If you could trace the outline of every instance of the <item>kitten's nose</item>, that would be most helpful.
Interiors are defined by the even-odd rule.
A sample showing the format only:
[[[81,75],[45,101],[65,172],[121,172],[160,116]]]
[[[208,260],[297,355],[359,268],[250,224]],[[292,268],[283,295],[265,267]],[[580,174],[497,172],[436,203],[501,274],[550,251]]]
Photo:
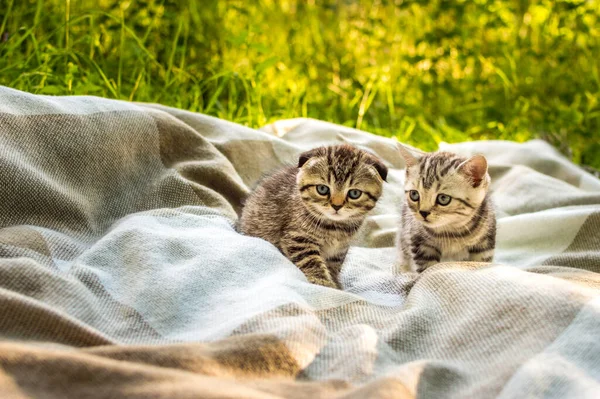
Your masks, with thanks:
[[[339,205],[331,204],[332,208],[336,211],[337,211],[342,208],[343,205]]]
[[[432,212],[427,211],[419,211],[419,212],[424,219],[428,218],[426,217]]]

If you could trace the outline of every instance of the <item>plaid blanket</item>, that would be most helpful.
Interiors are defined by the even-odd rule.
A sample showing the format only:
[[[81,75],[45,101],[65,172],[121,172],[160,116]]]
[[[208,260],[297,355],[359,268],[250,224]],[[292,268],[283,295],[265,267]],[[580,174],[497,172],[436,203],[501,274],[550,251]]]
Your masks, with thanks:
[[[46,97],[0,87],[0,398],[64,398],[321,397],[326,398],[399,397],[594,397],[600,390],[600,181],[565,159],[543,141],[518,143],[495,141],[442,145],[444,149],[464,154],[483,153],[489,161],[498,220],[498,242],[496,264],[442,263],[419,275],[395,273],[395,242],[404,166],[391,140],[332,124],[307,119],[284,120],[257,130],[202,115],[156,105],[129,103],[89,97]],[[376,153],[391,167],[385,193],[350,249],[341,276],[343,291],[308,284],[302,273],[268,242],[237,234],[233,227],[245,197],[262,174],[285,163],[293,163],[300,152],[318,145],[338,142],[342,138]]]

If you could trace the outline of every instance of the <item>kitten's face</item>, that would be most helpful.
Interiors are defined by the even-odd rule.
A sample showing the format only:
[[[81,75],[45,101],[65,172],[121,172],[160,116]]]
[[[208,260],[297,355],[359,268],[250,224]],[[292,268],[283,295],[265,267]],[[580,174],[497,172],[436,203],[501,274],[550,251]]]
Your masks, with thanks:
[[[489,176],[487,172],[487,163],[484,157],[480,155],[467,159],[451,153],[443,152],[437,152],[424,155],[407,161],[407,172],[405,186],[406,203],[417,221],[432,229],[450,230],[464,225],[472,219],[485,197],[489,186]]]
[[[339,146],[321,147],[301,154],[299,162],[300,169],[297,178],[298,189],[306,207],[312,214],[319,218],[325,218],[336,221],[363,218],[375,205],[382,192],[382,184],[387,175],[387,169],[383,163],[373,155],[349,145],[337,145]]]

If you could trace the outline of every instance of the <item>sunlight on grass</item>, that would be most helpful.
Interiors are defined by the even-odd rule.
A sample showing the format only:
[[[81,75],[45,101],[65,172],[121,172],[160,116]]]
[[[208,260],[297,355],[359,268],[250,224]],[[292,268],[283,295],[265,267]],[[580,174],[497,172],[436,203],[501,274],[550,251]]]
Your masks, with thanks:
[[[326,120],[393,137],[427,150],[434,150],[440,140],[451,142],[481,139],[506,139],[524,141],[538,136],[550,141],[575,161],[600,168],[600,7],[597,1],[387,1],[271,1],[135,1],[9,0],[2,18],[2,38],[0,44],[0,84],[39,94],[88,94],[133,101],[155,102],[214,115],[256,128],[277,119],[304,116]]]

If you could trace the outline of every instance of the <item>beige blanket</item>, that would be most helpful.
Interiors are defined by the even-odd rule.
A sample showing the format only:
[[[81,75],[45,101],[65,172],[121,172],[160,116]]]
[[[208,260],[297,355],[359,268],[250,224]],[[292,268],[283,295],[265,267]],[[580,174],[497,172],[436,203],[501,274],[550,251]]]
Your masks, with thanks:
[[[0,87],[0,398],[195,398],[199,397],[302,398],[426,397],[430,398],[537,397],[567,398],[598,397],[600,386],[600,181],[570,163],[544,142],[475,142],[443,146],[463,154],[483,153],[489,158],[499,225],[496,264],[445,263],[433,267],[419,276],[394,272],[394,244],[404,166],[390,139],[310,119],[282,121],[258,131],[203,115],[147,104],[134,104],[89,97],[43,97]],[[294,163],[299,152],[321,144],[339,142],[338,133],[353,143],[376,152],[391,168],[384,196],[351,248],[341,276],[344,292],[309,284],[299,270],[266,241],[238,235],[233,226],[245,197],[260,175],[285,163]]]

